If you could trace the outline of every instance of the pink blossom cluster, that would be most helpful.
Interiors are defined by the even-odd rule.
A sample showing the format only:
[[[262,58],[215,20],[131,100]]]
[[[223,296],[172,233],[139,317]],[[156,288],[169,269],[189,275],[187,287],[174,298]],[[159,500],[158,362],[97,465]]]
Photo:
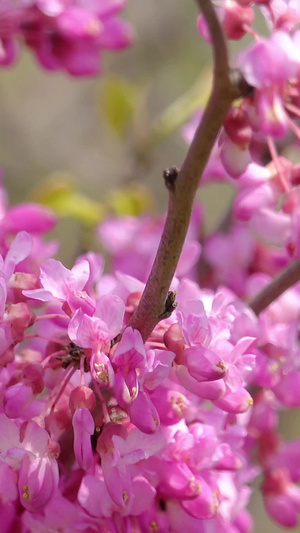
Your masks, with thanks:
[[[34,53],[41,66],[50,71],[64,70],[73,76],[96,76],[101,70],[101,64],[100,57],[103,50],[119,50],[125,48],[132,42],[132,31],[126,23],[116,16],[124,7],[126,0],[94,0],[90,1],[80,0],[0,0],[0,65],[8,66],[14,63],[18,56],[19,43],[24,42]]]
[[[231,108],[203,176],[203,182],[219,179],[228,181],[236,191],[229,223],[206,237],[202,209],[195,207],[184,248],[170,289],[176,293],[177,306],[173,313],[160,321],[146,340],[130,325],[149,274],[165,219],[152,216],[107,218],[98,228],[99,240],[108,257],[109,270],[105,270],[103,257],[92,251],[78,257],[70,270],[54,258],[58,244],[44,239],[57,221],[49,209],[30,202],[10,208],[4,188],[0,186],[0,520],[3,533],[94,533],[251,533],[254,524],[248,508],[253,480],[259,480],[266,510],[275,521],[285,527],[296,527],[300,514],[300,439],[285,442],[279,431],[279,413],[300,407],[300,348],[299,343],[300,283],[293,285],[256,317],[248,302],[300,253],[299,242],[299,166],[280,153],[290,142],[290,131],[298,138],[297,126],[300,71],[298,55],[300,14],[297,0],[217,1],[218,12],[228,38],[239,39],[249,32],[255,40],[239,59],[240,69],[253,91]],[[123,0],[80,1],[45,0],[22,0],[12,9],[10,2],[0,3],[3,64],[12,61],[17,38],[24,39],[47,69],[64,69],[73,75],[96,74],[101,48],[118,48],[129,41],[127,29],[114,15],[123,7]],[[260,37],[251,26],[258,8],[266,18],[269,37]],[[200,113],[185,129],[185,139],[190,140]],[[207,29],[200,18],[199,28],[209,41]]]
[[[263,496],[267,510],[275,520],[286,526],[296,526],[300,510],[299,465],[300,441],[282,442],[278,432],[279,411],[300,406],[300,350],[298,344],[298,324],[300,316],[299,286],[292,288],[257,318],[249,307],[235,294],[239,292],[218,285],[212,277],[203,289],[196,282],[197,272],[192,268],[201,251],[197,235],[201,219],[199,208],[195,207],[185,251],[182,255],[183,270],[178,269],[171,288],[177,291],[177,307],[171,317],[161,320],[146,342],[129,324],[144,287],[143,262],[147,270],[156,249],[161,220],[148,217],[138,219],[124,218],[124,227],[131,228],[131,245],[122,233],[122,219],[108,219],[98,228],[102,243],[108,247],[114,267],[105,274],[103,257],[92,252],[79,256],[71,270],[52,258],[56,251],[56,243],[45,243],[44,236],[55,224],[55,216],[41,205],[27,204],[9,207],[2,187],[0,232],[1,262],[0,435],[1,522],[4,533],[59,532],[161,532],[180,533],[185,529],[193,533],[248,533],[254,526],[247,508],[254,479],[261,475]],[[253,237],[242,261],[235,268],[243,272],[249,292],[268,282],[268,275],[260,271],[253,252],[258,244]],[[229,249],[241,229],[238,224],[227,236]],[[149,236],[147,250],[140,250],[144,234]],[[202,254],[206,252],[211,238],[205,241]],[[215,266],[216,277],[223,269]],[[223,275],[226,282],[226,268],[224,259]]]
[[[262,240],[275,246],[284,247],[289,257],[299,258],[299,232],[300,200],[299,192],[300,174],[299,163],[288,159],[288,149],[296,149],[300,139],[299,119],[300,115],[300,5],[298,1],[290,0],[259,0],[255,1],[233,0],[215,3],[218,15],[228,38],[238,40],[248,33],[255,40],[238,55],[236,65],[246,81],[252,89],[247,97],[241,99],[230,109],[208,165],[203,176],[203,181],[224,180],[231,184],[236,190],[233,208],[234,218],[246,223],[249,228]],[[258,11],[264,14],[267,36],[260,36],[253,27]],[[201,116],[199,112],[185,128],[184,135],[188,142],[192,138],[194,129]],[[198,26],[201,33],[209,42],[210,38],[204,19],[200,16]]]

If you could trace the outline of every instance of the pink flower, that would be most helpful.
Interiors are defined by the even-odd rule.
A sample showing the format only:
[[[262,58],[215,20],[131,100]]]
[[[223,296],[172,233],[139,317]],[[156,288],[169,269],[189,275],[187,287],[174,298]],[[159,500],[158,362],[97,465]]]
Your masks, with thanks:
[[[72,270],[65,268],[60,262],[53,259],[49,259],[41,267],[40,281],[43,288],[29,291],[24,291],[24,295],[30,298],[47,302],[58,301],[65,303],[66,311],[71,314],[81,307],[89,314],[94,313],[94,304],[88,294],[83,290],[89,278],[89,263],[84,260],[74,266]]]
[[[32,421],[27,422],[20,433],[15,423],[4,415],[0,415],[0,422],[2,438],[0,440],[0,453],[2,460],[7,464],[13,466],[15,470],[19,470],[18,483],[20,501],[25,508],[33,511],[42,508],[49,501],[53,494],[58,483],[58,467],[56,461],[48,453],[49,436],[46,431]]]
[[[289,477],[285,470],[277,469],[266,473],[266,475],[263,486],[263,492],[265,505],[268,512],[273,519],[281,525],[285,527],[295,527],[298,523],[298,514],[300,510],[300,491],[297,486],[290,482]]]
[[[88,5],[74,0],[70,2],[46,0],[25,0],[18,6],[11,8],[4,3],[1,9],[2,24],[0,24],[0,33],[1,45],[0,64],[5,66],[10,64],[15,60],[16,52],[15,40],[21,37],[34,52],[42,66],[49,70],[65,70],[73,76],[96,76],[100,71],[100,54],[105,49],[120,50],[130,45],[132,41],[132,31],[126,23],[115,17],[125,5],[124,1],[109,0],[104,2],[95,2]]]

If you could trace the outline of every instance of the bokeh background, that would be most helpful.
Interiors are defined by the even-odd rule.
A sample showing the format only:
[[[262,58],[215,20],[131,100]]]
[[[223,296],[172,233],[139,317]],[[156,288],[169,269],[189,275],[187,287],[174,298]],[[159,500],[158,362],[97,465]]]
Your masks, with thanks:
[[[211,60],[210,51],[197,32],[196,23],[197,9],[193,1],[155,0],[130,0],[124,15],[134,28],[136,39],[133,47],[121,53],[106,54],[103,60],[103,75],[97,79],[73,79],[64,74],[51,74],[41,70],[30,52],[22,49],[19,63],[10,69],[0,71],[0,161],[3,171],[3,179],[12,204],[38,198],[54,183],[72,183],[80,193],[100,204],[107,204],[108,191],[125,185],[133,181],[140,182],[153,193],[157,208],[161,213],[166,208],[167,197],[162,178],[162,169],[175,165],[180,166],[187,149],[179,128],[154,147],[145,150],[145,139],[153,120],[191,88],[202,73],[203,84],[200,80],[199,93],[205,96],[208,86],[207,68]],[[125,78],[136,95],[134,106],[134,126],[123,128],[121,136],[105,112],[105,106],[115,79],[119,80]],[[82,247],[82,225],[75,217],[63,217],[54,233],[61,243],[58,257],[69,267],[74,259]],[[206,215],[206,231],[210,231],[222,220],[230,205],[231,192],[227,186],[210,186],[202,189],[199,195],[203,202]],[[259,495],[254,495],[251,505],[256,519],[255,533],[274,533],[284,531],[272,524],[267,518]],[[290,413],[288,421],[283,421],[284,430],[291,438],[297,436],[294,414]]]

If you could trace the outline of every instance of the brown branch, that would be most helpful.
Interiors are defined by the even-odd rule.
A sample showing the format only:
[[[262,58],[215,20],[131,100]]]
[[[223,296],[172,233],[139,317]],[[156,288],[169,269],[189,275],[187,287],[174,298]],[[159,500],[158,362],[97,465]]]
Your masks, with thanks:
[[[130,326],[140,331],[144,340],[148,338],[154,328],[166,311],[166,301],[170,285],[175,272],[185,239],[190,221],[194,199],[199,184],[199,180],[204,170],[221,127],[233,100],[243,94],[238,76],[233,76],[229,68],[227,48],[222,28],[210,0],[197,0],[205,18],[210,32],[214,58],[214,74],[212,91],[200,123],[182,166],[173,185],[169,190],[169,202],[167,218],[155,260],[144,291],[137,309],[130,322]]]
[[[263,311],[275,300],[282,294],[296,283],[300,281],[300,260],[296,260],[283,270],[260,292],[256,296],[250,300],[249,305],[257,316]]]

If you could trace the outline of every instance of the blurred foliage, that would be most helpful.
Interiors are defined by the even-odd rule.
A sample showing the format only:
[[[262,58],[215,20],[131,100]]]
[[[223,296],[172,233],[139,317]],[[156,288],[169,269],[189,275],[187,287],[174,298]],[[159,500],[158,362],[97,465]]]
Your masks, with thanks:
[[[55,172],[38,185],[31,194],[32,199],[49,207],[59,216],[64,217],[71,217],[85,225],[94,225],[100,222],[106,214],[106,208],[99,202],[92,200],[86,195],[79,191],[71,175],[61,172]]]
[[[155,207],[155,203],[153,195],[147,187],[140,183],[132,183],[127,186],[117,189],[110,190],[106,195],[106,204],[118,215],[129,215],[138,216],[144,212],[154,211]]]
[[[60,217],[68,217],[73,219],[85,226],[93,226],[97,224],[106,216],[111,212],[117,215],[127,215],[138,216],[144,212],[154,211],[155,207],[154,197],[150,190],[144,185],[140,183],[131,183],[118,188],[109,190],[104,194],[102,202],[93,200],[81,192],[76,184],[73,176],[62,172],[53,173],[35,188],[30,195],[32,200],[43,204],[49,207]]]
[[[124,138],[129,125],[132,121],[135,113],[136,102],[140,91],[138,86],[133,84],[123,78],[114,76],[109,76],[103,81],[102,88],[100,95],[100,110],[101,118],[104,118],[113,131],[115,133]]]
[[[209,96],[212,80],[212,70],[211,66],[204,68],[194,84],[181,96],[168,107],[152,122],[150,134],[150,139],[153,144],[158,144],[187,122],[190,117],[197,111],[205,106]]]

